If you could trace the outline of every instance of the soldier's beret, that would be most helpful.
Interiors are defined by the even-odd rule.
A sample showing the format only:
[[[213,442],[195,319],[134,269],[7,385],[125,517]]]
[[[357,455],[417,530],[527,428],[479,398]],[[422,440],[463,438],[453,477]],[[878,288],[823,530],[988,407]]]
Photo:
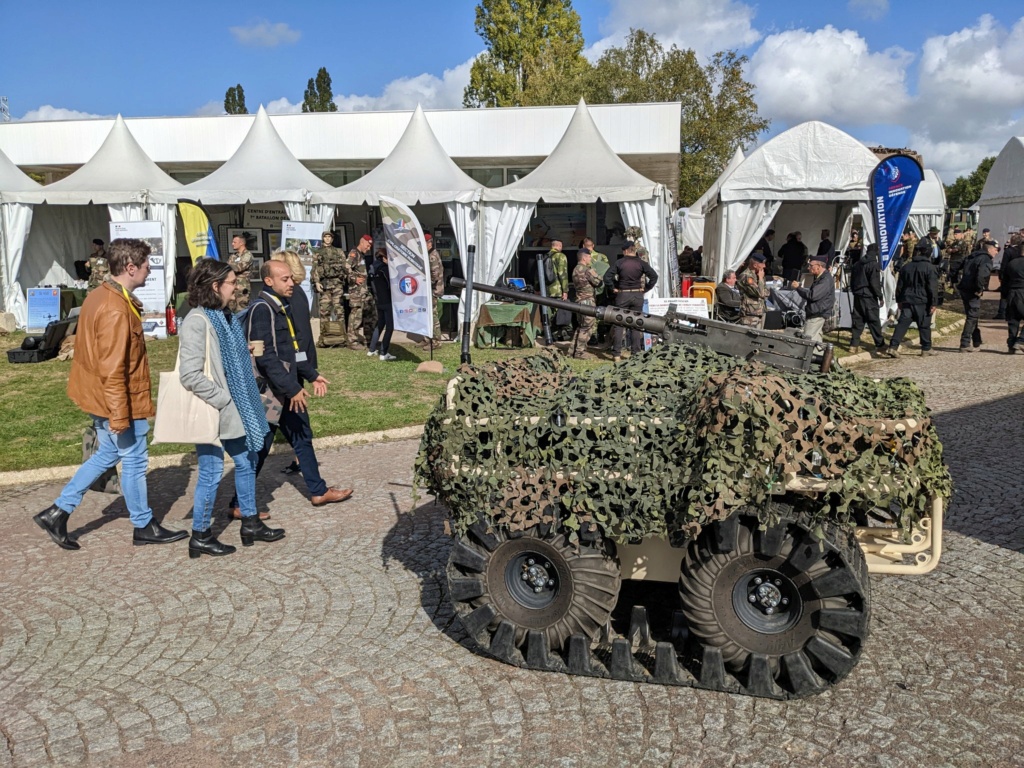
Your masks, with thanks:
[[[635,245],[634,241],[630,240],[626,240],[623,244],[623,250],[627,250],[634,249]]]
[[[329,231],[325,231],[322,233],[322,237],[324,237],[331,236],[333,239],[333,232]]]
[[[760,252],[755,252],[750,255],[750,260],[760,263],[766,263],[766,257]]]
[[[425,239],[428,243],[432,241],[432,235],[429,233],[425,233],[424,236]]]
[[[578,252],[578,256],[588,255],[592,255],[592,251],[586,248],[581,248]]]
[[[96,238],[98,239],[93,239],[92,242],[94,245],[103,246],[105,242],[101,239]]]
[[[368,234],[364,234],[361,238],[361,240],[372,243],[374,241],[373,240],[372,236]]]

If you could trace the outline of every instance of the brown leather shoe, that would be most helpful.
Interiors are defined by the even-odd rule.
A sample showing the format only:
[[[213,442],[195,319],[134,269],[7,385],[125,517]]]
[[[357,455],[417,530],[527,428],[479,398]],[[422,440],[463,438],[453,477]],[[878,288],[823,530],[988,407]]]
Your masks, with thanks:
[[[241,521],[242,517],[239,507],[231,507],[229,510],[229,518]],[[259,512],[258,515],[261,520],[270,519],[271,516],[269,512]]]
[[[313,496],[311,500],[313,506],[317,507],[332,503],[336,503],[345,501],[351,497],[353,493],[353,489],[341,489],[333,487],[329,487],[323,495],[317,496]]]

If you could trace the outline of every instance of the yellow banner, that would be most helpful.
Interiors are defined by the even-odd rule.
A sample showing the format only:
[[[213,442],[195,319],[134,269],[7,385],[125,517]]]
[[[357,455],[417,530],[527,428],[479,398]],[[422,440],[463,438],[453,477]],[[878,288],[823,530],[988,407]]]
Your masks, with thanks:
[[[220,259],[215,234],[205,209],[198,203],[191,201],[179,201],[178,206],[184,229],[186,242],[188,247],[193,266],[199,258],[209,258]]]

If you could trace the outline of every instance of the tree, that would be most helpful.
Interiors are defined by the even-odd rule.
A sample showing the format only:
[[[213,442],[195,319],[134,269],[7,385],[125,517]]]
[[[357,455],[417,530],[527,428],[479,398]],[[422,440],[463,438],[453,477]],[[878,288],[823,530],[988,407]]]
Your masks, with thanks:
[[[481,0],[476,9],[475,29],[484,41],[487,49],[472,65],[469,84],[464,91],[464,107],[520,106],[530,104],[574,103],[580,95],[571,96],[573,86],[591,67],[582,54],[584,45],[579,16],[573,8],[571,0]]]
[[[302,112],[337,112],[337,105],[333,102],[333,97],[331,77],[325,67],[321,67],[314,78],[309,78],[302,105]]]
[[[987,178],[996,158],[992,156],[983,159],[972,173],[966,177],[960,176],[950,185],[945,186],[947,205],[950,209],[969,208],[980,199]]]
[[[249,114],[245,102],[245,97],[242,85],[238,84],[227,89],[224,100],[224,109],[227,114]]]
[[[771,122],[759,116],[754,96],[754,87],[742,77],[747,58],[732,51],[718,52],[703,67],[692,49],[682,50],[673,45],[667,52],[654,35],[643,30],[632,29],[623,46],[607,49],[586,77],[585,96],[592,103],[635,103],[657,101],[680,101],[682,114],[680,142],[680,178],[677,201],[681,205],[689,205],[712,184],[734,154],[737,147],[750,146]]]

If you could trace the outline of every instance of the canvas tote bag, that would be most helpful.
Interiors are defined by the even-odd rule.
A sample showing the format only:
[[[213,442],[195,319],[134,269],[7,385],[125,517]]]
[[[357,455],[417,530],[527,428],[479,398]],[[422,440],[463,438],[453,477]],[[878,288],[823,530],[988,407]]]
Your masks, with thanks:
[[[152,443],[214,444],[219,446],[220,412],[215,408],[182,386],[179,375],[180,349],[173,371],[160,373],[157,407]],[[207,331],[204,375],[209,379],[211,370],[210,353],[210,331],[208,326]]]

